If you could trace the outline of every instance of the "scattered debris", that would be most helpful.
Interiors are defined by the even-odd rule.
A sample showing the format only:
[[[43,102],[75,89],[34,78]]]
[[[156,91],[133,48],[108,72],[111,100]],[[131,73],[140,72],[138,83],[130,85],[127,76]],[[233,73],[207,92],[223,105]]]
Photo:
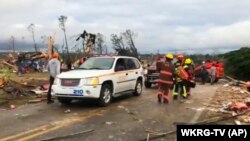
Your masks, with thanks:
[[[118,108],[121,109],[125,109],[125,107],[121,105],[119,105]]]
[[[8,109],[0,109],[0,111],[6,111]]]
[[[107,138],[112,139],[115,137],[112,135],[111,135]]]
[[[238,125],[242,125],[240,121],[236,120],[235,119],[235,124]]]
[[[110,121],[104,123],[107,125],[112,125],[114,123],[112,122],[108,122]]]
[[[171,131],[164,133],[162,133],[154,131],[149,130],[145,130],[147,133],[147,138],[141,140],[141,141],[145,141],[154,140],[160,138],[166,137],[166,136],[171,134],[176,133],[176,130]],[[150,135],[155,135],[151,137],[150,136]]]
[[[11,104],[10,107],[10,109],[15,109],[17,107],[13,104]]]
[[[248,108],[248,106],[244,103],[238,102],[236,103],[235,103],[231,105],[230,105],[229,109],[235,111],[241,111],[249,109]]]
[[[92,129],[91,130],[87,130],[80,132],[74,133],[67,135],[54,137],[46,139],[40,140],[41,141],[50,141],[62,139],[67,138],[74,136],[81,135],[81,134],[85,134],[90,133],[95,131]]]
[[[64,111],[64,113],[70,113],[72,111],[70,109],[66,109],[68,110]]]
[[[38,103],[43,101],[40,99],[36,99],[34,100],[29,100],[28,103]]]

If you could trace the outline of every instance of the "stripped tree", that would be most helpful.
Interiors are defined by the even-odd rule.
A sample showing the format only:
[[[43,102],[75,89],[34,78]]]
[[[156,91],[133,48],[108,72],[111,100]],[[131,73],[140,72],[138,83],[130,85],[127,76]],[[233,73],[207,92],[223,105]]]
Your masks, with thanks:
[[[119,54],[117,55],[126,56],[130,56],[138,58],[138,55],[137,48],[136,48],[134,43],[135,33],[130,30],[126,30],[126,31],[120,34],[120,36],[116,35],[117,34],[112,34],[111,36],[111,40],[113,47],[113,49]]]

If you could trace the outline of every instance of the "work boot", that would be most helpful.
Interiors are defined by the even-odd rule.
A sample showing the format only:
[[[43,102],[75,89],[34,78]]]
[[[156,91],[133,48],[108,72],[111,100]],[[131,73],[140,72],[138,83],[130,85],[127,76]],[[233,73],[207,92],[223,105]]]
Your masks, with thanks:
[[[49,100],[48,99],[47,104],[51,104],[55,102],[53,100]]]
[[[162,103],[162,96],[160,95],[158,95],[158,103]]]
[[[169,102],[169,100],[168,99],[165,99],[164,98],[163,103],[168,104]]]
[[[177,100],[178,99],[178,95],[174,95],[173,98],[173,100]]]
[[[187,96],[182,96],[183,99],[187,99]]]

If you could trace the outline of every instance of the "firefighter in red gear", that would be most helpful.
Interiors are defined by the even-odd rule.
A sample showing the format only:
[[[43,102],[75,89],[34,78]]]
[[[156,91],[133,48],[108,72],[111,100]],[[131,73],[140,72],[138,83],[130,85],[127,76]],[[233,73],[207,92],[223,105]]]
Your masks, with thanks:
[[[172,63],[173,58],[173,54],[166,54],[166,61],[161,64],[159,68],[158,68],[160,73],[159,82],[158,98],[158,102],[161,103],[163,98],[163,102],[165,103],[168,103],[169,101],[169,94],[171,87],[173,84],[173,79],[174,67]]]
[[[188,59],[185,59],[185,63],[183,68],[185,68],[183,69],[187,72],[188,76],[188,79],[184,81],[186,82],[184,83],[187,91],[187,96],[190,96],[191,94],[191,85],[195,85],[193,84],[194,82],[194,68],[192,64],[192,60],[190,58],[186,58]]]

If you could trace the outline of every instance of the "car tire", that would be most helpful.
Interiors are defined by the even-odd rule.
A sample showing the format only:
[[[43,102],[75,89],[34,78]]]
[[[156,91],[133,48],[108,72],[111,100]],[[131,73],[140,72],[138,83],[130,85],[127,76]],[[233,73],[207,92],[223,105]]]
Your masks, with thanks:
[[[58,97],[58,101],[63,104],[67,105],[71,104],[72,99],[68,98],[60,97]]]
[[[140,96],[142,93],[142,88],[143,88],[142,84],[142,80],[137,80],[134,92],[135,97],[136,96]]]
[[[145,87],[147,88],[151,88],[152,87],[152,83],[145,81]]]
[[[99,105],[104,107],[105,106],[109,105],[112,99],[112,88],[110,84],[103,84],[101,90],[100,96],[98,101]]]

